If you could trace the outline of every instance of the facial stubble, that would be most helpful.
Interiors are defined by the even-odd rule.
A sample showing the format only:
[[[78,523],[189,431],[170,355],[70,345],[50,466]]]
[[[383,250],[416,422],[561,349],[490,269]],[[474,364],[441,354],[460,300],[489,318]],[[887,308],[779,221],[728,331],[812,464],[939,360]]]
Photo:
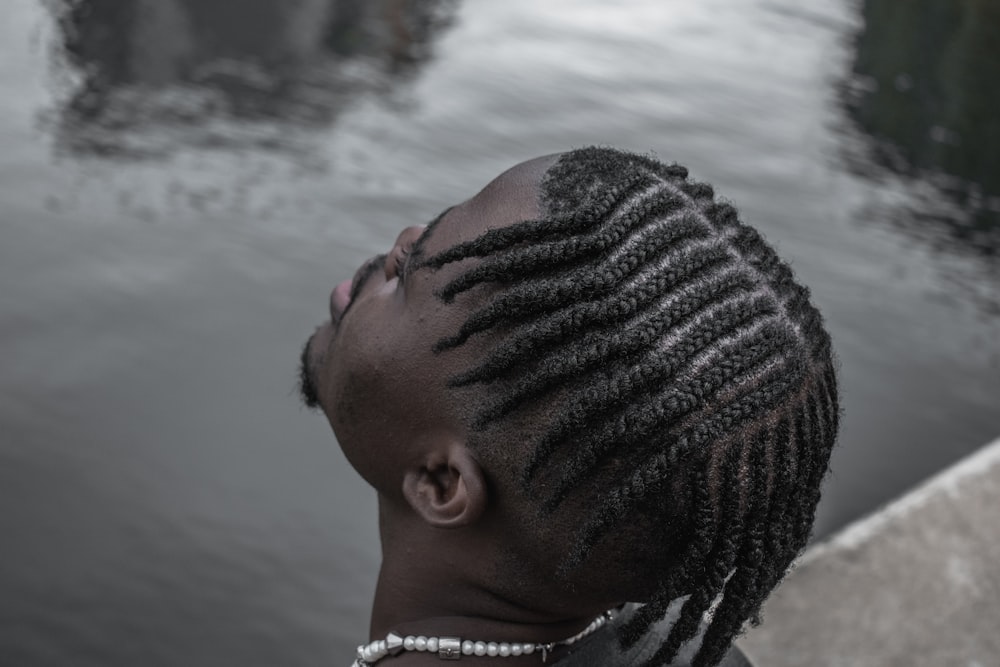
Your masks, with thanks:
[[[310,348],[315,336],[315,334],[309,338],[304,346],[300,356],[299,371],[299,389],[300,397],[304,405],[310,409],[317,409],[319,405],[318,386],[315,378],[316,368],[311,362]]]

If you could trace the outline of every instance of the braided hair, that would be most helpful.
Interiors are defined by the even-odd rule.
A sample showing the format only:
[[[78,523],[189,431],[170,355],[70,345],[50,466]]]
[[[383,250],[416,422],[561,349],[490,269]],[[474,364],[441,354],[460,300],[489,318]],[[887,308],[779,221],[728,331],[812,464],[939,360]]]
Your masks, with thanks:
[[[484,444],[526,413],[535,421],[524,432],[517,484],[550,522],[573,497],[585,498],[571,518],[571,545],[563,555],[560,573],[571,573],[600,551],[625,539],[633,567],[641,563],[646,602],[620,631],[621,646],[628,648],[665,615],[672,600],[683,599],[677,619],[647,665],[667,665],[702,630],[704,617],[714,608],[694,660],[695,667],[716,666],[748,619],[756,623],[760,607],[807,541],[839,421],[836,377],[830,340],[807,289],[794,281],[791,270],[753,228],[741,222],[732,204],[716,200],[711,186],[689,180],[686,168],[614,149],[591,147],[564,154],[550,167],[540,185],[541,218],[494,229],[420,261],[432,270],[476,257],[445,283],[438,296],[446,303],[475,288],[486,295],[458,330],[434,345],[443,354],[477,337],[494,337],[476,364],[450,379],[451,386],[485,388],[470,421]]]

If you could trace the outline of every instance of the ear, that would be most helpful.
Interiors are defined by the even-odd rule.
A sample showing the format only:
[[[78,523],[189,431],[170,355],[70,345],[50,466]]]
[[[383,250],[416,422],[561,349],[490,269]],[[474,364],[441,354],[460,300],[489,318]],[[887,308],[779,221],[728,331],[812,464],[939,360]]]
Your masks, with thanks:
[[[403,494],[409,504],[426,523],[439,528],[459,528],[475,523],[484,512],[487,502],[487,493],[484,475],[481,467],[464,444],[456,443],[428,452],[423,466],[405,471],[403,482]]]

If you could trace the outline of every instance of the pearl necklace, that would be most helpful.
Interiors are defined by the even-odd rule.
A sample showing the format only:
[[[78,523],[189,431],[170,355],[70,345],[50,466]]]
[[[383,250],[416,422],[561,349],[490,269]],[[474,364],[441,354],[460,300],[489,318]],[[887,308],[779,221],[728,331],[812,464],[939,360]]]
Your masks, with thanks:
[[[356,660],[352,663],[352,667],[370,667],[383,658],[389,655],[395,656],[404,651],[436,652],[441,660],[459,660],[462,655],[474,656],[505,657],[527,655],[540,651],[544,663],[549,653],[559,646],[570,645],[580,640],[601,628],[614,618],[616,610],[609,610],[596,617],[584,630],[564,640],[547,643],[521,642],[489,642],[466,640],[456,637],[401,636],[392,631],[383,639],[358,646]]]

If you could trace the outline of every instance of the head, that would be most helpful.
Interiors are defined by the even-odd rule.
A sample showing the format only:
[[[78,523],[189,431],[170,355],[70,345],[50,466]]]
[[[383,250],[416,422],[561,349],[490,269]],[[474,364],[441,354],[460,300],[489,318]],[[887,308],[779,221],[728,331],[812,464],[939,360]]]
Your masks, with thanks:
[[[429,227],[404,229],[388,255],[368,263],[332,296],[331,323],[321,328],[303,353],[303,394],[324,409],[349,460],[378,491],[381,502],[399,520],[464,537],[435,544],[476,549],[499,593],[528,605],[553,596],[596,607],[628,601],[647,602],[622,634],[627,645],[664,614],[670,602],[684,597],[680,616],[652,663],[667,663],[698,630],[704,612],[717,603],[696,664],[715,665],[806,543],[838,424],[836,380],[829,339],[805,288],[795,282],[789,268],[728,203],[716,201],[711,187],[688,180],[685,168],[610,149],[590,148],[526,162],[500,176],[474,198],[445,212]]]

